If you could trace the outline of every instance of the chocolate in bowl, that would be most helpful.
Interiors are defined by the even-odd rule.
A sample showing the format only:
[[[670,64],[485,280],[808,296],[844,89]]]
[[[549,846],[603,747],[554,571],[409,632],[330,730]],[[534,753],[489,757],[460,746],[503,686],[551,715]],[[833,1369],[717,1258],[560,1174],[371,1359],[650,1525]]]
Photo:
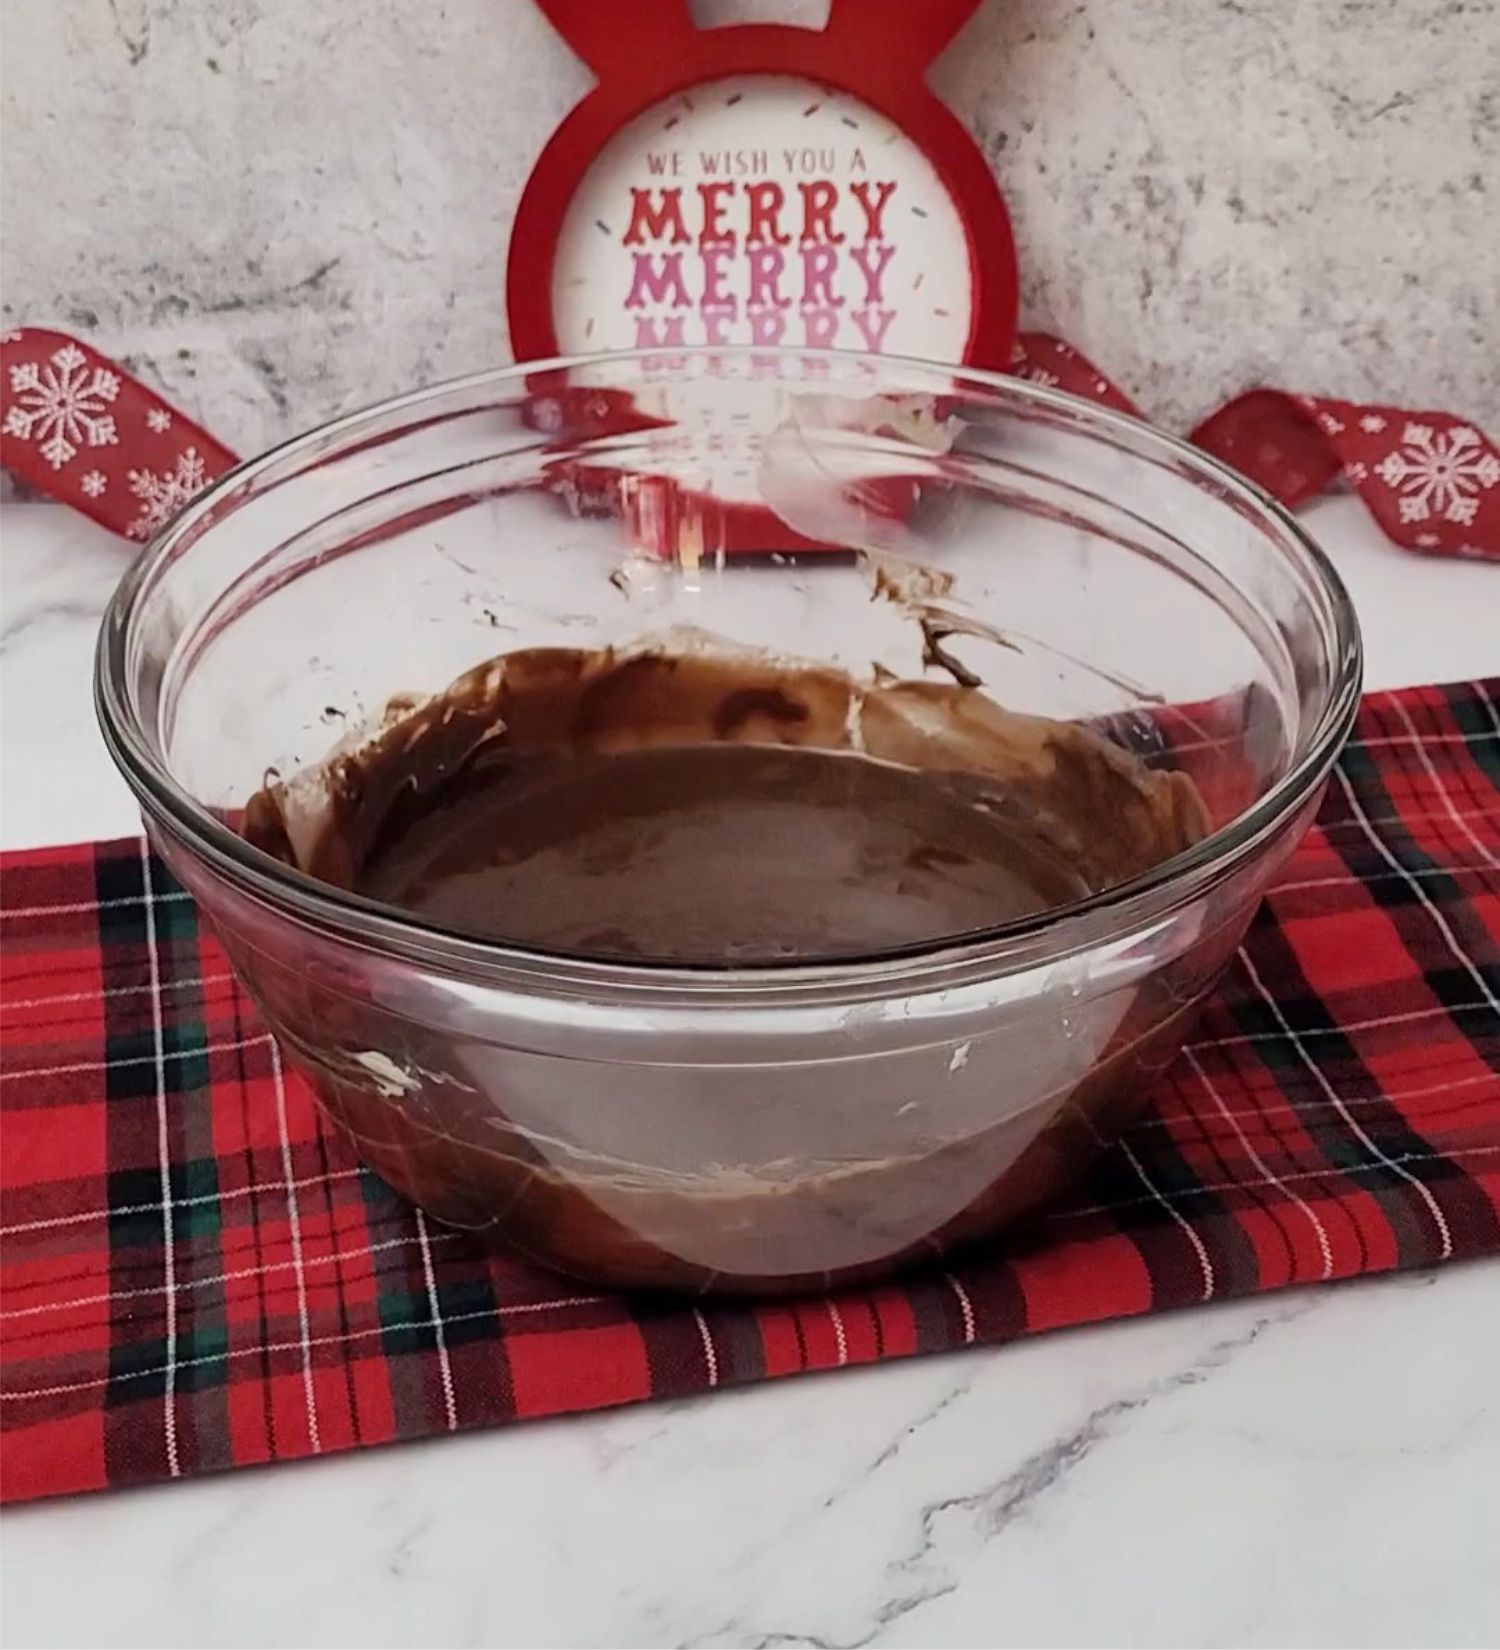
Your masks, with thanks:
[[[396,700],[372,732],[345,737],[321,764],[258,790],[245,809],[244,836],[261,849],[332,885],[391,902],[435,922],[498,942],[624,960],[728,965],[769,960],[820,961],[953,940],[1101,892],[1192,846],[1208,831],[1208,813],[1187,773],[1155,771],[1090,728],[1006,711],[970,685],[879,677],[864,685],[834,668],[742,651],[712,637],[681,633],[619,649],[527,649],[485,661],[428,701]]]
[[[356,416],[241,469],[188,509],[123,580],[101,638],[97,690],[106,740],[140,798],[153,841],[209,919],[283,1049],[374,1169],[433,1215],[598,1282],[702,1290],[782,1290],[875,1276],[1005,1226],[1073,1182],[1141,1100],[1307,824],[1358,698],[1358,642],[1335,576],[1288,519],[1212,461],[1141,426],[1026,385],[895,362],[687,351],[681,358],[568,363],[485,376]],[[650,431],[538,429],[526,411],[554,380],[651,389],[660,415]],[[728,552],[713,515],[720,483],[741,539],[756,509],[782,510],[814,552],[747,564]],[[674,386],[702,357],[726,416],[705,434],[701,393],[672,428]],[[894,546],[922,576],[894,592],[871,579],[868,552]],[[419,693],[327,756],[332,732],[411,687]],[[599,481],[586,513],[569,510],[557,480],[585,464]],[[621,856],[646,876],[624,904],[596,873]],[[892,397],[942,415],[893,424]]]
[[[811,964],[954,940],[1094,895],[1192,846],[1207,830],[1207,811],[1186,774],[1154,772],[1089,728],[1006,712],[970,685],[884,678],[862,685],[835,669],[739,651],[712,638],[681,634],[622,650],[530,649],[487,661],[426,702],[398,701],[373,733],[344,739],[324,763],[255,793],[244,816],[249,841],[314,877],[488,940],[633,963],[730,967],[772,961]],[[744,1117],[725,1104],[726,1072],[688,1068],[661,1085],[673,1151],[594,1153],[532,1109],[519,1117],[490,1054],[459,1042],[420,1037],[396,1062],[359,1053],[381,1037],[346,997],[274,1005],[282,1024],[309,1023],[293,1046],[326,1105],[368,1160],[435,1214],[596,1278],[686,1287],[798,1288],[858,1272],[873,1240],[885,1262],[948,1244],[1041,1202],[1103,1136],[1089,1116],[1135,1084],[1174,1040],[1184,982],[1177,973],[1138,996],[1091,1068],[1039,1098],[1027,1116],[955,1141],[913,1141],[881,1158],[842,1163],[828,1148],[841,1135],[860,1139],[867,1112],[900,1111],[911,1076],[902,1062],[884,1062],[841,1097],[817,1067],[764,1106],[751,1156]],[[949,1065],[976,1063],[973,1043]]]

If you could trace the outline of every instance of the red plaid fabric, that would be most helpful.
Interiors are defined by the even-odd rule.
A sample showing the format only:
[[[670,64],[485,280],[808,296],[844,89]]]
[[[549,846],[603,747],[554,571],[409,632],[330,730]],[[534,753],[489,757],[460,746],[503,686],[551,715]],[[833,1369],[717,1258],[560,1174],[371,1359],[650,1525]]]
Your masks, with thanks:
[[[1069,1200],[1003,1240],[898,1284],[776,1304],[642,1301],[588,1291],[430,1225],[375,1180],[318,1123],[309,1094],[283,1067],[189,901],[137,841],[6,855],[0,897],[3,921],[0,1341],[3,1495],[12,1500],[160,1479],[967,1345],[1298,1284],[1500,1252],[1500,681],[1371,696],[1315,829],[1269,898],[1224,989],[1146,1113]]]

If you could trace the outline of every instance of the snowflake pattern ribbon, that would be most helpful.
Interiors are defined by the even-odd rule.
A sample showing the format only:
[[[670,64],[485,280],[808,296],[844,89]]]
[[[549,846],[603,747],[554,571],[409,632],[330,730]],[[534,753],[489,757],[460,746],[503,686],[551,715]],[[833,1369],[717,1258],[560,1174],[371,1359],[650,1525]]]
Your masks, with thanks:
[[[1293,508],[1341,478],[1356,491],[1392,542],[1419,553],[1500,559],[1500,455],[1493,441],[1472,424],[1438,412],[1419,412],[1260,389],[1237,397],[1197,427],[1190,438]],[[24,329],[4,335],[5,372],[0,378],[0,460],[18,476],[127,538],[144,541],[165,525],[201,488],[236,462],[230,450],[87,345],[56,332]],[[1131,400],[1078,351],[1058,338],[1023,333],[1010,367],[1016,375],[1140,417]]]
[[[1402,522],[1442,521],[1465,526],[1475,523],[1484,493],[1500,482],[1500,460],[1472,427],[1459,425],[1447,431],[1436,431],[1428,424],[1407,423],[1400,437],[1400,445],[1375,466],[1375,474],[1397,493],[1397,508]]]
[[[40,329],[21,329],[3,335],[3,370],[0,374],[0,461],[23,482],[65,502],[113,531],[140,542],[161,529],[207,483],[236,462],[233,453],[87,344],[62,334]]]
[[[1472,424],[1442,413],[1409,411],[1259,388],[1233,399],[1192,431],[1191,441],[1239,470],[1291,509],[1341,479],[1356,491],[1385,535],[1399,546],[1419,553],[1500,560],[1500,455],[1494,442]],[[1048,383],[1140,417],[1139,410],[1080,353],[1058,338],[1040,334],[1022,334],[1011,371],[1034,382]]]
[[[94,448],[118,443],[115,419],[108,409],[119,393],[120,379],[115,372],[91,363],[81,348],[70,342],[56,349],[44,361],[24,360],[8,365],[9,395],[3,426],[5,434],[37,444],[41,457],[57,472],[85,445]]]
[[[140,503],[139,512],[127,529],[129,537],[146,540],[168,523],[205,485],[204,461],[195,447],[189,447],[178,454],[170,469],[160,472],[148,469],[131,470],[128,475],[131,493]]]

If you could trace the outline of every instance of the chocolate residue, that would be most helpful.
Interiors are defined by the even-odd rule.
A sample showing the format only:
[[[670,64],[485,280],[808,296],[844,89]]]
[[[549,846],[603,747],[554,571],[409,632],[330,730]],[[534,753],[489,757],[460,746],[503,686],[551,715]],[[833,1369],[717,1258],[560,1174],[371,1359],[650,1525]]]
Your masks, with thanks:
[[[1185,776],[1154,772],[1092,729],[1008,712],[981,695],[975,675],[941,646],[948,629],[924,618],[930,658],[955,676],[955,686],[878,676],[864,685],[832,668],[740,653],[688,632],[636,650],[529,649],[481,664],[428,702],[399,701],[375,735],[344,741],[323,765],[258,791],[247,806],[244,830],[251,841],[327,882],[410,905],[499,940],[576,949],[579,925],[561,903],[540,902],[520,929],[516,912],[550,876],[575,904],[607,896],[622,912],[632,905],[608,890],[611,879],[650,878],[633,903],[643,911],[675,897],[668,878],[692,890],[692,956],[707,961],[705,924],[721,923],[725,959],[764,953],[735,930],[759,900],[758,934],[780,909],[803,957],[819,933],[830,955],[972,931],[1084,895],[1130,877],[1190,845],[1208,826],[1201,802]],[[928,917],[892,910],[889,940],[847,912],[849,932],[803,913],[820,892],[798,869],[817,860],[856,880],[861,863],[931,873],[947,851],[988,869],[962,898],[891,875],[892,897],[928,902]],[[404,893],[391,865],[404,854],[429,881],[441,864],[464,896]],[[808,754],[797,764],[767,761],[763,752],[791,747]],[[763,754],[739,761],[713,757],[726,746]],[[649,925],[669,956],[678,953],[654,919]],[[641,956],[638,940],[601,948]],[[660,845],[676,840],[675,861]]]
[[[972,687],[926,680],[857,682],[835,669],[736,651],[681,633],[632,650],[537,649],[496,657],[290,780],[267,783],[246,809],[245,834],[266,852],[328,881],[483,937],[616,960],[727,964],[804,961],[935,943],[1075,900],[1161,862],[1207,830],[1203,803],[1185,775],[1155,773],[1095,730],[1006,711]],[[530,1046],[521,988],[454,987],[438,972],[333,951],[311,965],[301,948],[255,960],[256,991],[289,1054],[368,1163],[442,1221],[493,1237],[587,1278],[623,1285],[766,1291],[863,1280],[1009,1223],[1069,1181],[1119,1125],[1131,1094],[1171,1056],[1186,1016],[1238,942],[1244,923],[1208,919],[1179,956],[1141,960],[1058,1015],[1047,997],[1002,1007],[959,1039],[913,1024],[910,1039],[870,1050],[852,1017],[847,1039],[807,1036],[766,1009],[750,1055],[729,1046],[710,991],[692,1028],[655,1036],[646,1010],[621,1009],[620,1057],[588,1042],[559,1051]],[[730,995],[731,1021],[756,1020]]]
[[[861,549],[857,557],[870,575],[871,600],[886,600],[904,609],[921,627],[924,635],[924,662],[950,673],[961,686],[981,687],[983,681],[938,644],[949,636],[966,635],[1019,654],[1029,647],[1062,660],[1071,667],[1126,691],[1142,703],[1164,704],[1163,697],[1131,677],[1090,662],[1023,631],[999,628],[941,603],[952,593],[955,580],[948,571],[872,549]]]
[[[924,615],[919,621],[924,640],[922,659],[925,666],[947,671],[959,686],[977,689],[983,685],[982,678],[966,666],[942,646],[944,640],[955,633],[954,627]]]
[[[761,717],[781,725],[794,725],[805,720],[808,714],[806,705],[779,688],[754,688],[732,692],[721,701],[713,714],[713,730],[715,739],[721,742],[734,739],[744,725],[754,717]]]
[[[950,572],[921,563],[900,558],[882,551],[862,549],[857,557],[871,579],[871,600],[886,600],[907,608],[915,609],[927,603],[947,597],[954,587],[954,577]]]

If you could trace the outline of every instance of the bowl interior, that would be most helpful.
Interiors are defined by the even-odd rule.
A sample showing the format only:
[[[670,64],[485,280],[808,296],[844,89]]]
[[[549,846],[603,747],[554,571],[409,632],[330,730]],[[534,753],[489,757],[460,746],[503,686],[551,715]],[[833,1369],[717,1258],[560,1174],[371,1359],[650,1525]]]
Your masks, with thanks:
[[[442,387],[348,418],[242,468],[193,508],[143,557],[116,602],[104,654],[105,694],[188,810],[231,817],[269,773],[287,775],[322,758],[337,739],[377,718],[394,695],[433,693],[479,661],[522,647],[625,647],[684,629],[869,676],[971,678],[1010,710],[1095,723],[1150,762],[1193,772],[1217,830],[1268,795],[1327,737],[1357,680],[1357,642],[1338,582],[1291,522],[1225,469],[1149,428],[1035,387],[885,359],[689,350],[515,369]]]

